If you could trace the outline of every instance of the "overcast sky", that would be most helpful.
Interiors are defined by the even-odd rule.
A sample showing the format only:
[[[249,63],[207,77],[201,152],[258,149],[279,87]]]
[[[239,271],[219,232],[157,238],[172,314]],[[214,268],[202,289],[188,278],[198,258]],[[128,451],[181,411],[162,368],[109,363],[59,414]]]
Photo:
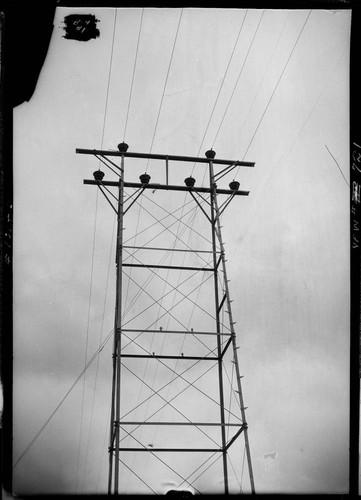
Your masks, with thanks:
[[[114,307],[114,212],[93,186],[82,185],[100,165],[94,157],[74,154],[76,148],[100,148],[114,150],[124,138],[131,151],[196,156],[213,147],[219,158],[254,161],[256,167],[239,169],[236,178],[251,195],[233,200],[225,213],[222,222],[241,370],[256,488],[258,493],[348,493],[349,387],[349,129],[348,114],[350,11],[300,10],[144,9],[136,65],[135,60],[142,9],[79,9],[57,8],[49,51],[32,99],[14,109],[14,461],[21,455],[66,394],[93,353],[112,330]],[[107,484],[107,449],[111,380],[111,340],[97,358],[14,469],[15,493],[106,493]],[[64,38],[64,17],[69,13],[96,14],[100,36],[85,43]],[[161,165],[129,160],[126,164],[126,180],[137,182],[146,167],[154,182],[165,182]],[[150,460],[141,470],[158,494],[173,485],[173,477]],[[181,184],[191,172],[200,185],[204,177],[204,168],[180,164],[170,168],[171,184]],[[149,225],[153,217],[137,208],[126,220],[128,238]],[[201,492],[219,492],[219,469],[212,470],[195,484]],[[125,492],[150,492],[134,475],[124,469],[120,489]],[[158,192],[148,197],[148,208],[158,219],[163,211],[153,201],[173,209],[179,206],[175,196],[170,203]],[[129,279],[129,316],[148,303],[145,295],[131,304],[137,290]],[[195,394],[178,406],[191,412],[198,404]],[[152,377],[157,388],[165,372],[153,368]],[[233,460],[241,467],[243,448]],[[232,478],[231,491],[239,491],[239,483]],[[139,387],[134,383],[124,389],[127,394]],[[202,229],[203,218],[193,226]],[[230,179],[218,183],[225,188]],[[275,451],[274,459],[264,458]]]

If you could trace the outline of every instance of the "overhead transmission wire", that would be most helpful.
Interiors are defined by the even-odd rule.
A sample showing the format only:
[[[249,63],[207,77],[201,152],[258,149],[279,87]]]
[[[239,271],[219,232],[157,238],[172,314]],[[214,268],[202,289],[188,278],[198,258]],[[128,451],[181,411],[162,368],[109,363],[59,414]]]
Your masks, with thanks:
[[[13,467],[14,469],[34,444],[44,430],[50,422],[74,388],[81,379],[86,371],[90,366],[103,349],[111,337],[115,329],[112,329],[102,343],[100,348],[98,348],[81,371],[60,402],[53,411],[48,418],[41,427],[34,437],[29,443],[14,463]]]
[[[153,303],[141,312],[143,313],[155,304],[160,302],[164,297],[177,288],[167,282],[173,290],[170,290],[165,296],[160,298],[156,300],[147,292],[145,288],[138,283],[125,273],[128,277],[130,279],[147,295],[153,300]],[[195,302],[191,299],[189,297],[196,289],[200,287],[203,283],[198,285],[190,292],[187,295],[179,291],[179,292],[183,297],[174,307],[176,306],[185,299],[187,299],[191,302],[195,304]],[[212,314],[207,311],[202,307],[196,304],[198,308],[211,318],[215,320],[215,318]],[[149,268],[152,273],[153,273],[163,281],[166,280],[160,276],[157,272]],[[180,325],[184,328],[186,328],[176,317],[172,315]],[[227,328],[228,331],[230,329],[221,322],[221,326]],[[169,311],[173,309],[172,307]],[[209,280],[211,276],[208,278]]]
[[[278,47],[279,43],[281,39],[286,26],[288,20],[290,16],[290,13],[288,13],[279,35],[276,43],[274,47],[271,55],[268,59],[267,65],[262,77],[255,95],[253,99],[242,128],[240,132],[233,151],[232,156],[233,156],[237,147],[238,142],[241,136],[250,114],[252,110],[258,96],[261,88],[264,81],[269,68],[273,60],[274,55]]]
[[[236,38],[231,54],[229,58],[227,66],[224,74],[222,80],[221,84],[216,97],[206,128],[204,133],[202,139],[197,155],[199,156],[205,138],[211,121],[222,89],[234,54],[240,36],[243,28],[244,23],[248,13],[248,9],[247,9],[244,16]],[[195,166],[194,162],[190,175],[193,175],[194,170]]]
[[[158,360],[159,362],[169,370],[175,373],[190,386],[194,387],[195,389],[219,407],[220,407],[220,403],[206,393],[205,392],[194,385],[181,375],[163,361],[159,359]],[[138,347],[149,355],[151,355],[151,353],[145,348],[141,345],[139,343],[135,342],[135,343]],[[124,336],[130,340],[129,336],[124,333]],[[236,415],[231,412],[231,413],[234,417],[238,418]],[[211,352],[214,352],[217,348],[216,346]],[[208,357],[206,356],[205,356],[201,359],[205,359]]]
[[[132,300],[128,306],[125,310],[124,315],[124,320],[130,310],[131,306],[133,305],[134,301],[138,299],[140,294],[141,294],[141,289],[133,298]],[[152,241],[162,234],[164,232],[168,229],[164,228],[161,232],[154,236],[149,240],[145,243],[144,248]],[[143,286],[148,286],[148,285],[152,279],[153,279],[154,275],[151,275],[145,282]],[[157,224],[155,222],[154,224],[150,226],[141,232],[143,232],[148,229],[149,229],[155,225]],[[161,219],[159,220],[165,220],[168,216],[168,215]],[[132,256],[136,255],[134,254],[139,250],[137,250],[132,253]],[[176,220],[175,222],[170,225],[176,224]],[[130,239],[126,240],[130,242]],[[160,262],[164,261],[162,259]],[[188,211],[186,214],[189,213]]]
[[[173,59],[175,48],[178,36],[181,21],[183,14],[184,9],[182,7],[181,12],[179,18],[175,36],[174,40],[167,72],[165,81],[162,93],[160,104],[158,112],[155,126],[151,143],[149,154],[153,153],[152,152],[153,147],[156,133],[157,129],[162,108],[164,98],[167,85],[171,67]],[[148,157],[146,168],[146,173],[147,171],[149,162],[149,158]]]
[[[90,322],[90,310],[91,304],[92,286],[94,263],[95,244],[96,234],[97,209],[98,207],[98,189],[96,195],[96,203],[95,216],[93,240],[91,267],[90,289],[89,294],[89,300],[88,313],[86,337],[85,355],[84,366],[86,366],[88,353],[88,346]],[[112,40],[111,51],[109,66],[106,94],[104,116],[102,129],[101,148],[103,147],[106,120],[109,97],[110,84],[111,76],[113,55],[116,27],[117,9],[115,9]],[[81,412],[80,431],[77,464],[77,470],[76,491],[78,491],[80,456],[82,436],[84,407],[85,391],[85,371],[84,373]]]
[[[193,220],[191,225],[188,224],[188,228],[192,229],[198,206],[194,208],[196,209],[190,214]],[[181,230],[181,220],[179,220],[178,225],[177,232],[177,236],[179,235],[180,231],[184,232],[186,230],[187,226],[183,226]],[[162,355],[165,341],[168,335],[166,333],[163,337],[163,340],[160,351],[160,355]],[[153,381],[151,387],[153,388],[158,371],[159,363],[158,363],[153,377]],[[178,281],[175,290],[175,293],[180,285],[181,271],[179,271],[178,276]],[[169,383],[166,396],[166,401],[168,401],[171,385]],[[158,429],[156,428],[153,433],[152,442],[154,442]],[[147,467],[149,455],[147,455],[143,470]],[[173,302],[171,306],[171,310],[174,305],[176,295],[174,292],[173,298]],[[149,404],[147,404],[144,414],[146,415],[148,411]],[[176,360],[175,367],[174,369],[176,370],[178,366],[179,360]],[[184,334],[183,341],[180,350],[182,352],[185,337]],[[183,259],[182,264],[183,266],[186,255],[187,254],[183,254]],[[170,319],[168,316],[168,321],[166,327],[167,331]],[[161,419],[163,414],[163,410],[162,409],[159,419]],[[177,241],[177,238],[175,238],[173,245],[174,247]],[[190,238],[191,232],[189,232],[188,239],[188,243]],[[163,293],[165,293],[165,288],[166,284],[164,284]],[[168,278],[169,269],[167,273],[166,280]],[[174,378],[174,373],[172,373],[172,381]],[[181,215],[179,219],[182,219],[183,210]],[[185,205],[185,201],[183,204],[183,208],[184,210]],[[160,314],[160,306],[159,309],[158,318]],[[173,259],[173,252],[170,257]],[[197,296],[200,290],[198,287]],[[195,306],[194,304],[193,309],[194,311]],[[153,334],[153,341],[155,334]],[[148,399],[148,403],[151,401]],[[184,202],[186,198],[185,196]],[[188,326],[189,328],[189,321]]]
[[[130,92],[127,109],[126,117],[123,136],[123,141],[125,141],[126,132],[127,128],[129,114],[132,96],[134,81],[135,74],[138,56],[142,26],[143,21],[144,9],[145,8],[142,8],[140,21],[139,28],[138,37],[137,41],[135,58],[133,68],[131,84]]]
[[[281,73],[274,88],[258,123],[249,143],[243,155],[242,161],[244,160],[255,137],[263,120],[266,113],[275,94],[279,84],[285,72],[291,58],[297,46],[303,32],[310,16],[313,10],[310,10],[304,22],[296,40],[289,54],[285,64]],[[238,172],[240,167],[238,167],[237,174]]]
[[[136,438],[133,435],[133,439],[142,447],[148,451],[159,461],[164,464],[167,468],[173,472],[182,479],[187,482],[179,473],[163,460],[150,449],[149,449],[144,445]],[[129,433],[125,428],[124,430],[128,435]],[[196,490],[200,495],[200,491],[199,491],[193,486]]]
[[[110,247],[108,262],[108,266],[104,297],[103,306],[102,317],[100,329],[99,347],[101,346],[104,324],[105,312],[107,296],[109,281],[110,274],[111,260],[113,246],[114,234],[114,230],[116,219],[114,215],[112,237]],[[84,484],[84,480],[88,461],[88,453],[90,441],[91,430],[93,422],[93,417],[95,400],[97,384],[99,368],[99,363],[100,357],[97,357],[96,369],[95,376],[95,380],[93,390],[90,423],[88,433],[86,451],[86,459],[84,468],[83,479]]]
[[[345,182],[349,187],[350,185],[343,173],[342,170],[339,165],[336,159],[332,153],[331,152],[327,145],[325,143],[325,146],[327,150],[333,159],[337,166]]]
[[[98,189],[96,192],[96,203],[94,219],[93,239],[92,246],[91,262],[90,281],[89,287],[88,308],[87,323],[85,344],[84,365],[85,367],[87,363],[88,353],[88,347],[90,324],[90,314],[91,308],[92,288],[93,279],[94,263],[95,247],[96,235],[97,217],[98,207]],[[84,374],[82,390],[81,411],[80,421],[79,440],[77,460],[77,470],[76,491],[78,491],[79,471],[80,461],[81,447],[83,424],[84,410],[85,390],[85,386],[86,376],[84,370]]]
[[[139,376],[136,373],[123,363],[122,362],[122,366],[126,369],[135,377],[139,380],[147,387],[153,392],[153,396],[157,396],[163,400],[166,404],[172,408],[184,418],[187,422],[192,423],[192,422],[183,412],[166,400],[166,398],[161,395],[159,390],[154,389],[150,384],[148,384]],[[220,445],[210,437],[206,432],[202,430],[199,426],[195,425],[195,427],[207,437],[215,444],[218,446]]]
[[[115,9],[112,40],[111,49],[110,60],[109,64],[108,79],[106,93],[105,107],[103,123],[102,135],[101,144],[101,150],[103,147],[104,137],[107,112],[108,107],[109,95],[111,76],[114,47],[116,28],[117,13],[117,9]]]
[[[179,230],[184,208],[185,204],[184,202],[182,209],[182,213],[180,217],[179,219],[178,217],[178,226],[177,233],[175,236],[175,241],[173,245],[174,246],[178,237],[179,240]],[[193,214],[193,221],[194,219],[194,214],[195,216],[194,210],[192,210]],[[153,388],[155,377],[155,375],[154,377],[152,386]],[[183,227],[183,233],[186,228],[186,226]],[[146,370],[146,368],[143,377],[144,378],[145,378]],[[158,317],[156,321],[160,320],[159,319],[159,315],[158,313]],[[163,342],[161,351],[162,351],[164,342]],[[172,214],[168,212],[169,215],[174,215]],[[138,404],[140,399],[141,398],[138,398]],[[164,208],[163,207],[159,207],[162,208],[164,211]],[[147,360],[147,364],[148,366],[148,361],[150,360]],[[156,204],[156,205],[160,206],[157,204]],[[154,200],[149,200],[152,201]],[[173,253],[172,256],[173,258]],[[153,336],[154,338],[154,333]]]
[[[251,42],[249,46],[245,57],[242,64],[235,83],[229,99],[224,112],[218,128],[214,139],[212,144],[212,148],[213,148],[216,141],[224,120],[228,110],[239,81],[246,63],[255,39],[257,35],[261,22],[265,13],[265,10],[263,10],[252,38]]]
[[[287,153],[280,158],[275,164],[268,181],[266,184],[269,193],[270,186],[275,180],[277,176],[281,170],[285,162],[290,155],[304,129],[320,100],[324,92],[332,78],[339,64],[342,59],[344,54],[348,47],[346,47],[337,62],[324,85],[312,107],[304,121],[301,128]],[[243,241],[248,234],[251,226],[254,227],[254,222],[262,207],[267,197],[263,195],[259,204],[257,204],[257,210],[252,217],[252,221],[248,223],[246,230],[243,237]],[[262,192],[258,195],[261,196]]]
[[[163,297],[165,293],[165,289],[168,283],[168,277],[170,270],[168,269],[163,287],[162,296]],[[177,232],[172,245],[172,248],[174,248],[177,242],[177,238],[179,234],[180,225],[180,221],[179,219],[178,224]],[[149,359],[147,359],[146,365],[144,370],[143,377],[145,379],[149,364]],[[173,257],[173,252],[168,251],[166,255],[163,257],[162,261],[166,259],[167,254],[171,254],[171,264]],[[150,348],[151,351],[155,337],[155,333],[153,333]],[[163,337],[163,342],[160,351],[161,355],[163,351],[163,346],[166,336],[165,334]],[[141,397],[143,386],[141,386],[138,397],[138,403]],[[159,306],[157,319],[155,325],[157,325],[159,319],[160,313],[160,306]],[[180,219],[182,218],[184,207],[185,209],[185,203],[183,203],[182,210],[180,217]],[[154,381],[157,374],[157,369],[156,369],[153,380],[152,387],[154,386]],[[147,412],[148,406],[145,411],[145,415]],[[168,329],[168,327],[165,328]]]

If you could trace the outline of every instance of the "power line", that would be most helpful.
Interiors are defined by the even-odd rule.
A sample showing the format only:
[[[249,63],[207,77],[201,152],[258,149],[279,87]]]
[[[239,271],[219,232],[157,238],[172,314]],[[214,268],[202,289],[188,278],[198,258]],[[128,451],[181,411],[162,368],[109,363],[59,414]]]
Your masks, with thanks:
[[[325,146],[331,156],[335,162],[339,170],[347,185],[350,186],[349,183],[345,177],[337,161],[327,146],[326,144]]]
[[[227,112],[235,91],[237,86],[244,67],[247,60],[254,41],[256,37],[258,30],[262,20],[265,13],[264,9],[259,20],[255,31],[247,52],[247,53],[240,70],[236,81],[226,107],[219,126],[215,137],[213,141],[212,148],[213,148],[217,138]]]
[[[103,349],[106,344],[112,336],[114,330],[111,330],[105,339],[102,343],[101,347],[97,349],[97,350],[93,355],[77,377],[65,395],[45,422],[37,433],[17,459],[13,466],[14,469],[30,449],[50,422],[61,406],[66,399],[87,370],[93,362]]]
[[[231,63],[237,44],[243,28],[244,23],[248,13],[247,9],[246,12],[244,16],[239,30],[236,39],[230,56],[228,62],[225,72],[222,79],[221,85],[218,91],[215,102],[212,109],[202,140],[198,151],[197,156],[199,156],[206,135],[217,104],[219,97],[221,91]],[[192,176],[195,166],[195,162],[194,164],[191,173]]]
[[[114,23],[113,28],[113,33],[111,49],[111,53],[109,67],[108,78],[106,94],[105,110],[104,115],[101,144],[101,150],[103,147],[103,145],[105,129],[106,118],[108,105],[109,95],[110,83],[111,79],[112,65],[114,47],[115,35],[115,31],[117,15],[117,9],[115,9]]]
[[[273,98],[280,82],[284,74],[290,60],[292,56],[305,27],[308,20],[312,12],[311,9],[306,18],[298,36],[289,55],[282,71],[279,77],[275,87],[264,110],[256,128],[249,143],[243,156],[243,161],[250,147],[259,128]]]
[[[258,96],[263,83],[269,68],[272,62],[275,53],[277,49],[283,33],[285,29],[290,13],[288,13],[276,43],[274,47],[263,75],[261,81],[259,85],[256,93],[252,101],[252,103],[250,107],[239,135],[235,146],[233,150],[232,156],[233,158],[239,140],[242,135],[245,125],[252,110]]]
[[[312,107],[303,123],[301,128],[287,153],[283,157],[282,162],[281,159],[276,162],[266,184],[268,191],[262,197],[260,203],[256,203],[257,209],[252,218],[252,221],[249,217],[250,222],[248,224],[242,240],[243,241],[248,234],[251,227],[255,227],[254,222],[264,203],[266,199],[267,194],[270,190],[271,185],[281,170],[285,162],[292,152],[294,147],[313,113],[319,102],[324,92],[332,78],[348,47],[346,47],[341,54],[337,62],[324,85]],[[276,165],[278,167],[276,170]],[[257,196],[260,197],[260,194]]]
[[[175,48],[180,26],[181,18],[182,20],[183,10],[184,10],[182,7],[181,12],[179,18],[175,36],[172,49],[171,55],[169,63],[163,90],[160,104],[156,121],[155,127],[149,152],[151,153],[152,151],[153,146],[156,133],[160,116],[164,97],[170,71],[172,63]],[[146,168],[146,172],[147,170],[149,162],[149,157],[148,159]]]
[[[87,324],[85,344],[84,365],[85,367],[87,363],[88,351],[88,346],[90,323],[90,316],[91,306],[92,290],[94,267],[94,258],[95,252],[96,232],[97,221],[98,205],[98,190],[96,190],[96,202],[94,220],[93,240],[92,247],[91,265],[90,280],[89,288],[88,309]],[[84,376],[83,380],[82,395],[81,412],[80,423],[79,444],[78,448],[77,469],[77,473],[76,492],[78,488],[80,456],[82,436],[83,422],[84,411],[85,389],[85,383],[86,377]]]
[[[128,103],[127,111],[124,130],[123,139],[124,141],[125,139],[128,120],[131,101],[133,88],[134,80],[135,73],[138,55],[140,40],[142,25],[144,12],[144,8],[143,7],[141,14],[137,44],[136,48],[136,52],[132,76],[130,93]]]
[[[100,358],[98,356],[97,359],[95,377],[92,399],[91,414],[89,427],[88,432],[86,450],[86,457],[84,469],[83,474],[82,484],[84,484],[84,480],[86,472],[88,460],[88,453],[90,441],[90,438],[93,421],[94,408],[97,384],[99,369],[99,362]],[[98,347],[100,348],[102,340],[103,331],[105,314],[106,304],[110,273],[111,259],[113,245],[114,235],[114,228],[116,220],[115,214],[114,216],[112,236],[111,241],[108,262],[108,267],[106,281],[105,291],[103,305],[102,320],[101,322],[99,344]]]

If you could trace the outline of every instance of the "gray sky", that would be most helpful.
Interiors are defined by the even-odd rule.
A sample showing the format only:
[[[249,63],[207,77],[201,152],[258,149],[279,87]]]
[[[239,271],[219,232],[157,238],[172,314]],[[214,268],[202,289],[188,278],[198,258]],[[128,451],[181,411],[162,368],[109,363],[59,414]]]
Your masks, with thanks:
[[[87,10],[58,8],[48,54],[33,98],[14,110],[15,237],[14,258],[14,459],[22,453],[71,387],[85,363],[112,330],[114,306],[114,213],[93,187],[82,184],[99,165],[95,158],[75,154],[76,147],[114,149],[124,138],[132,151],[197,156],[213,146],[219,158],[255,161],[255,169],[244,168],[236,174],[242,189],[250,190],[250,196],[233,200],[222,219],[241,370],[257,492],[340,493],[348,492],[349,288],[348,86],[350,11],[184,9],[168,76],[169,63],[181,9],[145,9],[125,138],[124,133],[142,9],[117,9],[94,9],[101,37],[85,42],[64,39],[63,20],[70,13],[91,13]],[[53,417],[43,432],[14,469],[14,491],[18,493],[105,493],[107,485],[107,447],[111,381],[111,340]],[[164,492],[174,479],[154,461],[137,463],[156,492]],[[219,491],[220,470],[216,466],[196,484],[201,491]],[[127,238],[150,223],[152,216],[135,211],[127,221]],[[182,204],[174,198],[169,202],[158,192],[143,205],[160,217],[162,210],[153,203],[169,203],[168,210]],[[148,491],[129,471],[123,471],[123,492]],[[146,168],[146,161],[126,162],[126,180],[136,181]],[[180,164],[170,170],[170,183],[181,184],[192,168]],[[148,172],[154,182],[164,182],[164,172],[159,164],[149,164]],[[195,393],[182,402],[190,413],[200,404]],[[129,376],[126,397],[138,397],[138,386]],[[129,308],[129,318],[148,302],[144,295]],[[153,368],[154,383],[156,387],[170,374]],[[192,173],[200,185],[205,171],[197,166]],[[231,457],[240,468],[243,449]],[[137,289],[129,284],[128,306]],[[197,298],[206,308],[207,290]],[[204,224],[201,219],[193,226],[202,232]],[[270,452],[278,452],[275,459],[263,458]],[[240,491],[237,481],[232,479],[231,488]],[[159,285],[154,284],[151,293],[160,293]],[[163,89],[164,97],[157,123]]]

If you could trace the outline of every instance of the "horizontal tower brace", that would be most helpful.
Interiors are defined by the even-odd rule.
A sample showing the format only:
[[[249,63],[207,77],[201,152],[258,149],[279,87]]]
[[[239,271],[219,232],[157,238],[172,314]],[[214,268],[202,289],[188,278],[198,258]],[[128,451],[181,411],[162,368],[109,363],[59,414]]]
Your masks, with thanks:
[[[200,422],[148,422],[150,421],[142,422],[120,421],[119,424],[120,426],[125,425],[154,425],[177,426],[214,426],[218,427],[222,426],[229,427],[242,427],[244,423],[234,423]]]
[[[209,193],[213,192],[213,189],[204,187],[194,187],[190,188],[186,186],[170,185],[157,184],[155,183],[149,184],[145,184],[129,182],[124,182],[124,187],[139,188],[149,189],[156,190],[154,189],[167,190],[180,191],[185,192],[189,191],[196,192]],[[83,183],[89,185],[100,185],[118,187],[120,183],[117,181],[101,181],[101,183],[98,181],[90,179],[84,179]],[[249,191],[220,189],[216,189],[216,194],[233,195],[249,196]]]
[[[194,356],[164,355],[145,355],[125,354],[121,354],[120,357],[123,358],[144,358],[165,359],[182,359],[191,360],[218,361],[218,357],[208,357]]]
[[[213,268],[203,267],[199,267],[177,266],[156,265],[148,264],[137,264],[123,263],[122,266],[125,267],[149,268],[166,269],[186,270],[205,271],[214,271],[214,269]]]
[[[121,156],[133,158],[158,159],[168,161],[180,161],[196,163],[209,163],[209,159],[201,157],[180,156],[176,155],[153,154],[129,152],[109,151],[103,150],[89,149],[77,148],[75,153],[84,154],[110,156],[121,157]],[[221,159],[217,159],[216,158],[212,159],[212,164],[217,164],[235,166],[254,167],[255,163],[251,162],[237,161],[235,162],[231,160]]]
[[[141,448],[127,448],[123,447],[125,448],[119,448],[119,451],[143,452],[199,452],[210,452],[208,453],[215,452],[221,452],[223,451],[220,447],[219,449],[213,448],[155,448],[151,447]],[[115,447],[110,450],[115,451]]]
[[[213,254],[212,250],[200,250],[184,249],[172,248],[158,247],[138,246],[133,246],[123,245],[123,248],[127,249],[146,250],[166,251],[173,252],[183,252],[198,253],[202,253]],[[222,252],[220,251],[215,252],[219,254]]]
[[[210,332],[199,331],[177,330],[159,330],[161,329],[156,330],[146,329],[147,330],[139,329],[122,329],[123,332],[144,333],[161,333],[182,334],[204,335],[215,335],[219,336],[226,335],[232,335],[231,331],[226,333]]]

